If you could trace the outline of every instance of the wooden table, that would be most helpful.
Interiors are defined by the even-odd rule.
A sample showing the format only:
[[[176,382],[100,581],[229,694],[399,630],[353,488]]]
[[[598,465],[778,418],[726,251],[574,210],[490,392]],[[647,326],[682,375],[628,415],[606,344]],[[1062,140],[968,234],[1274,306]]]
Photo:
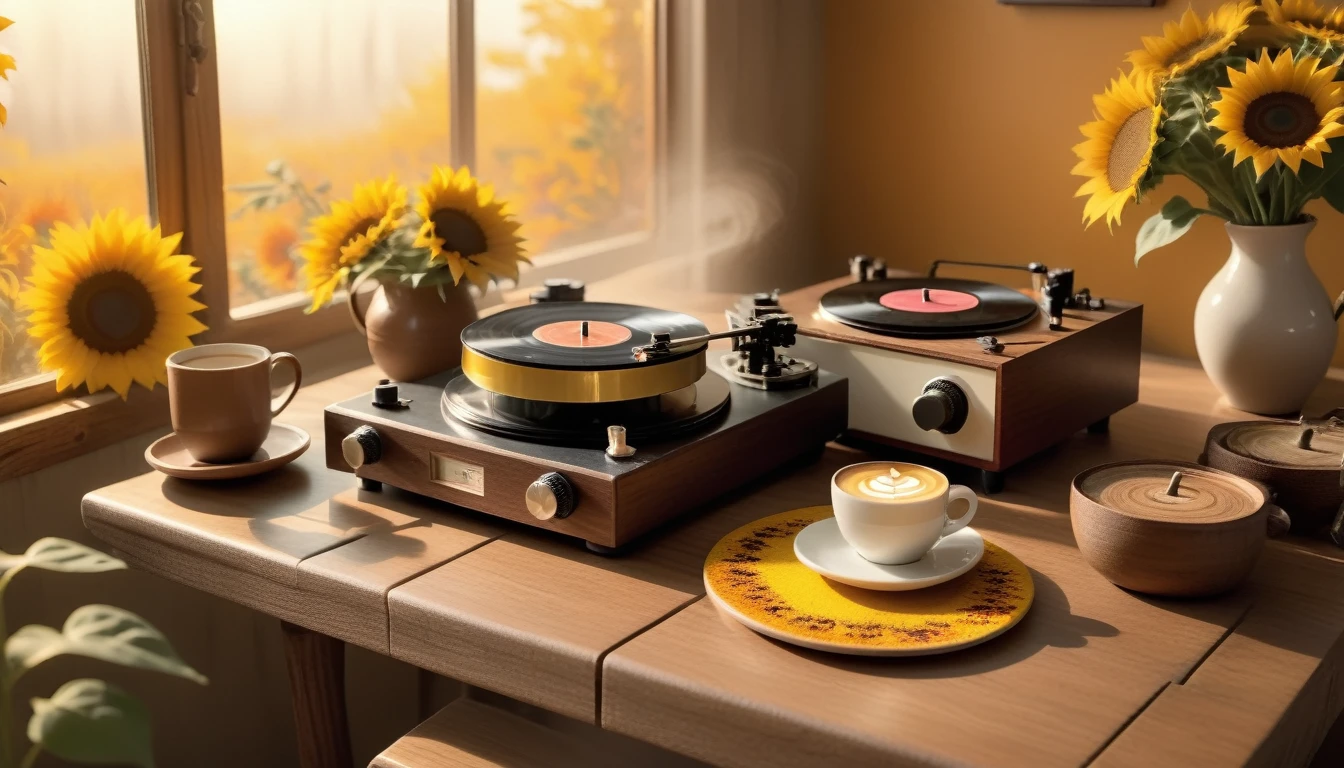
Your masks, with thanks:
[[[1344,550],[1298,539],[1271,543],[1247,588],[1217,600],[1182,602],[1147,598],[1117,589],[1089,568],[1075,548],[1067,514],[1068,481],[1077,471],[1103,461],[1137,458],[1195,459],[1210,425],[1245,416],[1222,405],[1197,366],[1149,358],[1144,361],[1140,403],[1115,416],[1109,436],[1081,434],[1012,471],[1005,493],[982,500],[976,527],[1033,569],[1036,602],[1022,623],[995,641],[963,652],[915,659],[859,659],[808,651],[765,639],[719,612],[704,596],[700,568],[711,545],[742,523],[788,509],[828,502],[828,475],[863,455],[834,445],[814,464],[783,468],[765,481],[653,535],[622,558],[602,558],[572,541],[396,492],[355,491],[353,476],[325,469],[320,447],[283,470],[253,480],[194,485],[149,473],[94,492],[84,500],[85,524],[135,566],[268,613],[285,621],[304,765],[348,765],[340,684],[340,641],[358,644],[450,677],[720,765],[1219,765],[1308,763],[1344,704],[1339,678],[1344,650]],[[285,416],[321,440],[320,407],[369,388],[377,374],[365,369],[305,388]],[[1319,397],[1336,405],[1344,385],[1332,379]]]

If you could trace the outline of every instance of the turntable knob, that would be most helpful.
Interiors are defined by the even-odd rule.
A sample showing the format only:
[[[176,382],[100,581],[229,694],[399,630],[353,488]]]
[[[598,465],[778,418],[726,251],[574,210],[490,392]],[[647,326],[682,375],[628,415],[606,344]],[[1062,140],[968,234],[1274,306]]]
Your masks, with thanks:
[[[949,434],[957,432],[965,423],[969,409],[968,399],[962,389],[952,381],[945,379],[935,379],[927,384],[922,393],[915,401],[912,407],[912,414],[916,423],[921,429]]]
[[[548,472],[529,485],[525,493],[525,504],[530,514],[540,520],[560,519],[569,516],[575,508],[576,494],[570,482],[558,472]]]
[[[353,469],[358,469],[363,465],[376,463],[382,456],[381,440],[377,432],[373,427],[365,425],[357,428],[343,439],[341,443],[341,449],[343,457],[348,465]]]

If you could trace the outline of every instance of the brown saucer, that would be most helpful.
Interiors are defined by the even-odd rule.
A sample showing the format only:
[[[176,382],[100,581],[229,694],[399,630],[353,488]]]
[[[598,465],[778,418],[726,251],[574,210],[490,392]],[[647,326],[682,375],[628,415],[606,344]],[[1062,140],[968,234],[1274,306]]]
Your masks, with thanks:
[[[145,450],[145,459],[153,468],[170,476],[192,480],[213,480],[241,478],[260,474],[290,463],[306,451],[310,443],[310,436],[303,429],[273,421],[270,431],[260,449],[249,460],[225,464],[211,464],[197,461],[191,456],[174,432],[154,442]]]

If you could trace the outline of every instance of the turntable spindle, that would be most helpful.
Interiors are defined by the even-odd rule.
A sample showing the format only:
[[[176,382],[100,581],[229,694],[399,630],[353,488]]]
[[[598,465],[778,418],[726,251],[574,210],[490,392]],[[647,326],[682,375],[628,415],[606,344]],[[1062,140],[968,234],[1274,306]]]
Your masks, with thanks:
[[[587,338],[589,335],[589,322],[585,320],[586,321],[581,321],[580,328],[580,333],[582,337]]]
[[[929,288],[922,288],[921,295],[922,301],[926,303],[931,302],[931,294]]]

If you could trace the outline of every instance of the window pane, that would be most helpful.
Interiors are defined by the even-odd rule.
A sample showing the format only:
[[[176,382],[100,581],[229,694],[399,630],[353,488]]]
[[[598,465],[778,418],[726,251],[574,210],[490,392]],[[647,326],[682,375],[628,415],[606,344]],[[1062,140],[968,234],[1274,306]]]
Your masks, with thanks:
[[[223,165],[228,213],[227,235],[231,308],[300,290],[296,244],[307,238],[306,222],[335,199],[347,197],[355,184],[394,173],[405,184],[419,183],[427,176],[432,163],[449,163],[448,3],[443,0],[216,0],[214,7],[219,70]]]
[[[0,131],[0,201],[6,215],[0,270],[12,270],[21,278],[30,270],[32,244],[47,245],[50,226],[57,221],[75,222],[119,206],[136,216],[149,213],[140,84],[135,0],[8,0],[0,5],[0,13],[15,23],[0,34],[0,51],[12,54],[18,65],[6,81],[0,80],[0,100],[8,109],[8,125]],[[0,319],[10,331],[0,334],[0,386],[38,373],[35,354],[11,301],[0,293]]]
[[[651,226],[652,96],[651,4],[645,0],[491,0],[475,4],[477,63],[477,158],[481,175],[512,201],[521,215],[530,253],[535,254]]]

